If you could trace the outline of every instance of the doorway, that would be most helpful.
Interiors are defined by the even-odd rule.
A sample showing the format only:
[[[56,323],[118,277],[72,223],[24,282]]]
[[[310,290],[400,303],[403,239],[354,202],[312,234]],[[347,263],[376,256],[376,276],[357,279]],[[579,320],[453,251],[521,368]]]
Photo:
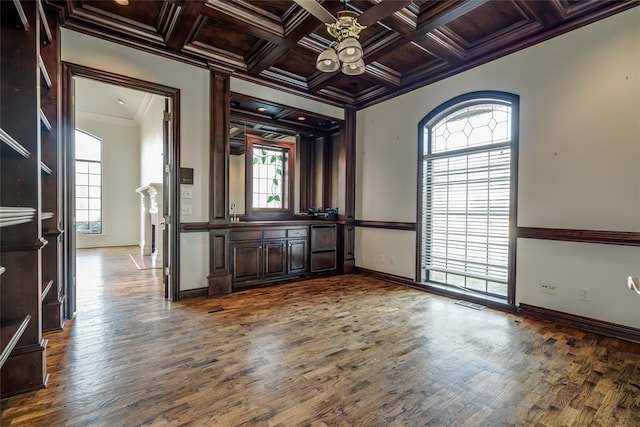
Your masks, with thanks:
[[[64,246],[64,280],[66,295],[65,316],[72,319],[77,309],[77,251],[87,251],[82,248],[124,246],[123,252],[130,252],[130,268],[139,270],[159,268],[156,274],[162,277],[163,297],[172,301],[179,300],[178,276],[179,230],[178,204],[179,126],[179,90],[148,82],[68,63],[63,63],[63,135],[64,145],[63,168],[65,177],[63,204],[65,233]]]

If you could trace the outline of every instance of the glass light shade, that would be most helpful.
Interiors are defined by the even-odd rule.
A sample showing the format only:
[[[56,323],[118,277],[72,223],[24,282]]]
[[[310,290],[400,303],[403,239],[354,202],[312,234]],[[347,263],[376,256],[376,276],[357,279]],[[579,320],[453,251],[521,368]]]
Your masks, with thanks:
[[[362,58],[363,54],[362,47],[356,38],[352,37],[347,37],[339,43],[338,48],[338,58],[344,63],[354,63],[358,61]]]
[[[365,66],[364,61],[361,59],[356,62],[350,63],[344,63],[342,66],[342,72],[347,75],[360,75],[364,73],[365,71]]]
[[[316,67],[319,71],[324,72],[333,72],[339,69],[340,65],[337,54],[333,48],[329,48],[321,52],[317,59],[316,63]]]

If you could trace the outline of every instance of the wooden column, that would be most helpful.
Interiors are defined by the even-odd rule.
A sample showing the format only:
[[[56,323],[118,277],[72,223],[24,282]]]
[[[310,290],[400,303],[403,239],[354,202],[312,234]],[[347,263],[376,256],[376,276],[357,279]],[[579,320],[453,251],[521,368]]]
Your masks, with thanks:
[[[343,214],[340,215],[344,221],[342,236],[342,245],[343,273],[352,273],[355,269],[355,180],[356,158],[355,154],[356,142],[356,109],[353,107],[345,107],[345,121],[341,128],[341,136],[339,158],[339,163],[341,170],[340,174],[342,178],[340,184],[343,188],[344,194]]]
[[[208,281],[208,297],[226,294],[231,292],[231,277],[228,266],[229,234],[229,187],[228,183],[229,169],[230,140],[229,136],[230,114],[230,75],[213,69],[210,73],[210,139],[209,226],[210,262]]]

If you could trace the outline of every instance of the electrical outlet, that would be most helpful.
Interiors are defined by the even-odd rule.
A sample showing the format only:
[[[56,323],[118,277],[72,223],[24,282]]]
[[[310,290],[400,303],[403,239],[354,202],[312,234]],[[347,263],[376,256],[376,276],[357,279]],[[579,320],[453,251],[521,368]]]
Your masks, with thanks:
[[[557,291],[557,285],[546,282],[540,282],[540,292],[543,293],[551,295],[556,295]]]
[[[383,264],[385,263],[385,255],[380,255],[380,263]]]
[[[184,199],[192,199],[192,189],[189,185],[189,187],[186,186],[182,186],[181,191],[181,198]]]
[[[580,300],[585,302],[590,301],[590,289],[588,288],[582,288],[580,291]]]
[[[181,214],[184,215],[192,215],[192,206],[190,205],[182,205],[181,208]]]

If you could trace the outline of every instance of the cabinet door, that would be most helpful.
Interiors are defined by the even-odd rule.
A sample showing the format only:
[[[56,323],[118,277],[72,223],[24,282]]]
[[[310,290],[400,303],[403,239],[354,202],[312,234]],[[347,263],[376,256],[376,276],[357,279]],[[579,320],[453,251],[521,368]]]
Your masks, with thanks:
[[[307,268],[307,239],[302,240],[288,240],[287,274],[301,274],[306,272]]]
[[[264,274],[264,278],[283,276],[286,274],[285,266],[286,268],[286,250],[285,241],[273,241],[264,243],[264,261],[265,265]]]
[[[324,225],[311,225],[311,250],[312,252],[328,250],[336,250],[336,228],[335,224],[330,224]]]
[[[258,242],[250,242],[236,243],[232,244],[233,283],[240,282],[259,280],[262,278],[262,255],[262,249],[261,242],[257,241]]]

